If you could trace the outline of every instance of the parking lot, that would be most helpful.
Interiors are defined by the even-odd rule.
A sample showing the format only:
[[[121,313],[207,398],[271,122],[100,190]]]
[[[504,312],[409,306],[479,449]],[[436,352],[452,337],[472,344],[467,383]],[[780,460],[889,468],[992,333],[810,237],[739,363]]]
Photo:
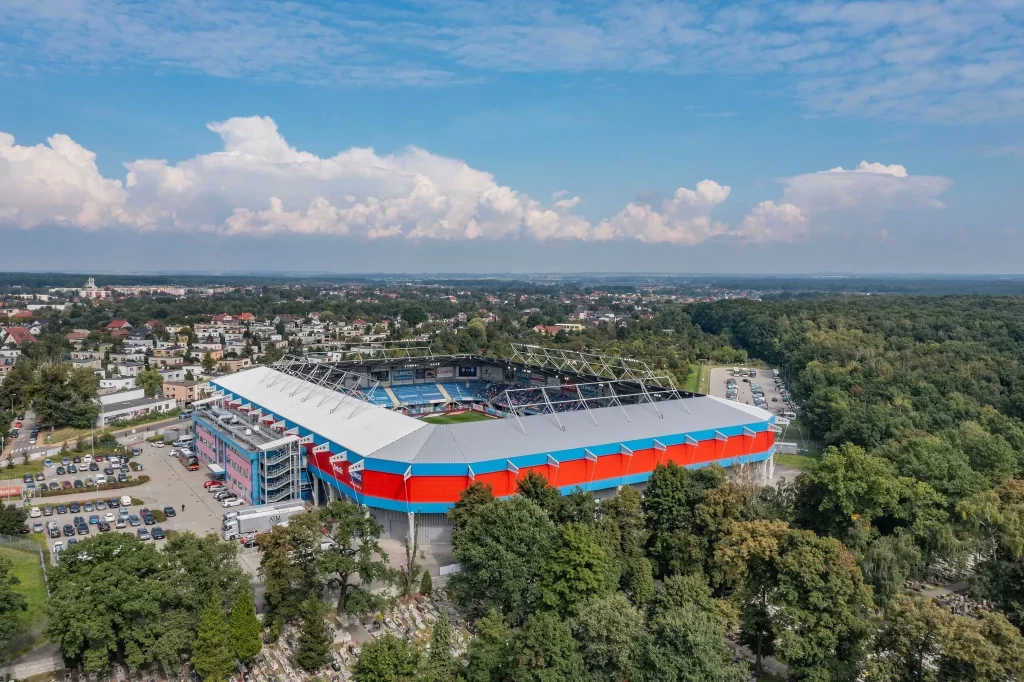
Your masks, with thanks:
[[[732,367],[711,368],[710,381],[710,395],[723,398],[727,397],[727,380],[735,377],[737,389],[736,401],[740,403],[754,405],[753,395],[751,389],[751,384],[759,384],[763,391],[766,403],[764,408],[778,415],[793,409],[785,400],[777,386],[771,369],[757,369],[754,378],[748,375],[733,377]]]
[[[64,504],[68,505],[72,502],[126,495],[142,500],[144,506],[152,510],[173,506],[176,515],[163,522],[148,526],[111,528],[111,532],[137,532],[138,528],[152,529],[158,526],[165,531],[191,531],[199,535],[219,531],[222,515],[226,510],[202,486],[210,477],[203,471],[188,471],[177,458],[170,455],[172,448],[168,446],[160,448],[148,443],[141,443],[142,453],[131,460],[143,466],[140,472],[132,472],[132,476],[145,474],[151,478],[148,482],[137,486],[98,493],[70,494],[36,499],[39,506]],[[99,511],[58,514],[49,517],[29,518],[30,524],[52,520],[61,528],[76,516],[84,516],[87,522],[92,514],[99,514],[101,518],[111,510],[117,517],[120,508]],[[254,550],[243,550],[242,564],[254,574],[259,562]],[[55,480],[59,482],[76,475],[57,476],[56,466],[45,469],[46,483]],[[66,546],[69,538],[47,539],[50,549],[58,541]],[[128,507],[130,514],[140,515],[140,506]],[[90,537],[98,533],[98,524],[90,524]],[[159,546],[164,540],[156,540]]]

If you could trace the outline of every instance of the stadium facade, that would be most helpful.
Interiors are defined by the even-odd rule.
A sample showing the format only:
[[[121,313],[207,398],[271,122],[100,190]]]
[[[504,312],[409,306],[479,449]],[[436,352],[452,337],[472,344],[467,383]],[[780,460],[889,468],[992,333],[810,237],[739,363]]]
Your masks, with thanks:
[[[759,475],[770,475],[777,429],[772,413],[744,404],[676,390],[639,365],[542,354],[524,355],[509,360],[473,355],[367,359],[289,358],[274,366],[257,368],[212,380],[213,397],[195,403],[195,451],[203,462],[249,504],[263,504],[301,497],[321,503],[344,496],[369,508],[391,537],[405,538],[413,514],[419,514],[420,542],[444,542],[451,536],[446,513],[474,481],[490,485],[497,496],[513,495],[519,478],[536,471],[565,494],[580,486],[601,496],[613,494],[622,485],[644,484],[657,465],[672,462],[693,468],[716,462],[725,467],[755,465]],[[422,415],[471,411],[494,418],[442,425],[421,420]]]

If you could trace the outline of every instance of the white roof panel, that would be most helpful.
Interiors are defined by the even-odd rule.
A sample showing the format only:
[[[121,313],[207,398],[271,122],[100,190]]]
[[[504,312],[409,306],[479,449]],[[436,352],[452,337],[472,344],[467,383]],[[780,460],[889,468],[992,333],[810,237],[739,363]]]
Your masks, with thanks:
[[[362,456],[367,456],[429,424],[337,392],[328,393],[329,389],[286,375],[272,368],[260,367],[217,378],[211,382],[285,419]]]

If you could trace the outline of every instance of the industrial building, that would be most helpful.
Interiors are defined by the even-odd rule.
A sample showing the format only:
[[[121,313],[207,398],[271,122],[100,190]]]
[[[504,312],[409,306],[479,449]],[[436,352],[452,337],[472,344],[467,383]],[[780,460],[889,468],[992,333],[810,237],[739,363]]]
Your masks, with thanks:
[[[271,367],[254,368],[211,380],[212,397],[195,402],[195,454],[248,503],[261,504],[301,498],[321,503],[343,496],[366,506],[384,526],[388,537],[405,538],[412,514],[420,514],[421,543],[446,542],[451,535],[446,513],[473,481],[489,484],[497,497],[514,494],[518,479],[532,471],[540,474],[565,494],[580,486],[601,496],[613,494],[622,485],[644,484],[657,465],[669,462],[694,467],[715,463],[728,467],[752,465],[761,476],[771,475],[776,427],[772,413],[752,406],[682,391],[641,362],[519,345],[509,360],[477,355],[400,357],[375,349],[354,350],[347,360],[314,356],[288,357]],[[421,416],[476,411],[484,420],[449,424],[427,423]]]

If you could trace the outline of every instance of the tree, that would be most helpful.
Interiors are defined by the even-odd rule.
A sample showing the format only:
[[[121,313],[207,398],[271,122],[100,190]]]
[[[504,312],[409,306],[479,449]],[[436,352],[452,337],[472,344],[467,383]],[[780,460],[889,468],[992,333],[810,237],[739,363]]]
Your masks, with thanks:
[[[468,524],[470,520],[476,516],[480,508],[494,501],[493,490],[490,486],[480,482],[474,482],[461,493],[459,499],[448,512],[448,516],[452,523],[453,545],[457,542],[456,537]]]
[[[387,555],[378,543],[384,528],[370,515],[365,513],[354,503],[338,500],[330,503],[320,514],[334,545],[320,552],[317,559],[317,571],[326,578],[330,586],[338,590],[337,612],[341,615],[345,611],[347,597],[351,588],[350,580],[357,575],[364,590],[368,590],[372,582],[389,583],[393,580],[393,573],[389,567]]]
[[[157,369],[149,369],[138,372],[135,378],[136,386],[143,389],[146,396],[151,398],[155,396],[162,390],[163,384],[163,376]]]
[[[200,615],[195,639],[192,649],[192,665],[205,682],[225,682],[236,667],[235,657],[228,636],[228,621],[222,605],[220,595],[214,594]]]
[[[14,588],[20,583],[19,578],[11,573],[13,569],[13,562],[7,556],[0,554],[0,653],[6,653],[11,642],[17,631],[19,617],[17,612],[27,610],[27,599]]]
[[[647,630],[640,638],[635,656],[637,663],[630,679],[639,682],[660,682],[666,680],[681,682],[742,682],[748,678],[745,667],[733,663],[731,654],[724,642],[724,633],[720,623],[712,613],[704,612],[690,606],[661,613],[648,623]]]
[[[186,381],[194,381],[195,377],[193,372],[190,368],[190,370],[186,370],[184,377]]]
[[[163,546],[163,555],[166,561],[165,580],[175,599],[176,603],[196,618],[208,602],[211,594],[220,594],[226,604],[234,604],[241,595],[251,593],[251,579],[249,573],[237,562],[239,543],[222,541],[212,533],[201,537],[191,532],[183,532],[169,538]]]
[[[429,570],[424,570],[422,576],[420,587],[420,592],[422,595],[429,596],[432,594],[432,581]]]
[[[192,622],[178,618],[173,607],[174,597],[163,578],[165,567],[164,557],[151,545],[145,544],[133,535],[111,533],[95,537],[63,551],[60,562],[49,572],[51,593],[48,606],[47,636],[60,647],[64,659],[94,673],[104,670],[113,655],[123,656],[124,663],[137,668],[153,660],[159,649],[153,645],[167,639],[187,645],[193,638]],[[96,584],[117,585],[117,589],[93,590]]]
[[[302,601],[319,583],[316,560],[319,550],[319,518],[315,513],[291,518],[287,526],[275,526],[270,532],[261,534],[257,541],[261,554],[259,573],[264,583],[264,596],[269,616],[281,623],[298,615]]]
[[[476,622],[476,636],[470,640],[467,653],[466,678],[469,682],[498,682],[504,679],[503,668],[512,635],[511,630],[497,611],[491,610]]]
[[[203,368],[205,374],[210,374],[216,369],[217,365],[217,361],[212,356],[211,352],[207,351],[204,354],[201,364]]]
[[[10,535],[15,536],[21,533],[27,517],[27,510],[23,507],[19,507],[14,504],[4,504],[0,503],[0,534]]]
[[[402,320],[408,324],[411,328],[415,329],[420,324],[427,320],[427,315],[421,306],[411,306],[402,313]]]
[[[254,603],[250,592],[246,591],[239,594],[233,605],[228,624],[228,632],[234,655],[240,661],[247,662],[256,657],[262,649],[261,626],[257,616]]]
[[[614,585],[609,583],[609,560],[595,533],[590,527],[575,523],[571,523],[561,529],[559,536],[541,561],[540,572],[540,603],[565,617],[576,612],[580,605],[589,598],[601,596],[611,591]]]
[[[535,601],[542,560],[555,538],[555,525],[536,504],[522,497],[514,497],[504,501],[493,501],[478,508],[476,512],[454,537],[453,552],[462,570],[450,579],[448,586],[455,599],[469,615],[479,616],[495,608],[513,623],[522,623]]]
[[[69,363],[47,364],[38,369],[32,388],[32,404],[38,418],[43,422],[57,427],[66,426],[78,428],[88,428],[94,423],[99,413],[99,408],[96,402],[98,395],[98,378],[87,368],[73,369]]]
[[[790,679],[838,680],[855,678],[868,634],[867,618],[873,607],[870,589],[864,584],[861,572],[850,552],[838,540],[818,536],[809,531],[792,530],[779,522],[754,521],[735,524],[716,552],[716,558],[728,583],[736,586],[736,598],[740,605],[741,632],[744,642],[750,644],[759,658],[774,648],[789,664]]]
[[[555,516],[558,512],[558,508],[562,496],[559,491],[549,484],[545,477],[534,471],[530,471],[517,481],[517,493],[523,497],[535,503],[555,520]]]
[[[455,669],[455,661],[452,654],[453,634],[451,621],[447,611],[441,608],[432,631],[427,663],[430,677],[435,680],[445,680],[454,677]]]
[[[898,595],[886,605],[883,621],[875,640],[875,655],[869,660],[867,670],[871,679],[881,682],[933,682],[936,678],[936,672],[933,662],[941,656],[944,642],[948,639],[954,616],[927,598]]]
[[[358,682],[397,682],[413,679],[420,658],[418,650],[413,646],[389,633],[364,645],[353,671],[353,681]]]
[[[695,507],[704,500],[708,491],[720,485],[724,480],[724,472],[719,466],[710,466],[695,470],[686,469],[671,462],[666,466],[656,467],[645,490],[643,500],[643,512],[649,534],[647,541],[647,551],[657,575],[661,576],[672,573],[682,573],[701,570],[705,562],[705,548],[703,539],[694,533]]]
[[[796,525],[826,535],[841,538],[859,517],[867,522],[893,511],[897,507],[900,495],[900,485],[893,466],[886,460],[869,455],[861,448],[847,443],[839,448],[829,447],[821,459],[813,463],[810,469],[799,475],[796,481],[797,488],[795,504]]]
[[[301,616],[301,626],[295,658],[295,663],[304,669],[312,672],[320,669],[330,661],[330,652],[331,638],[326,621],[328,610],[326,606],[312,591],[300,606]]]
[[[633,656],[634,648],[644,629],[642,614],[621,594],[617,593],[585,602],[572,622],[572,633],[579,645],[581,655],[591,682],[620,682],[629,678],[634,664]]]
[[[513,631],[506,651],[503,669],[510,682],[584,682],[587,678],[586,670],[568,623],[552,612],[540,612],[531,615],[520,629]]]

